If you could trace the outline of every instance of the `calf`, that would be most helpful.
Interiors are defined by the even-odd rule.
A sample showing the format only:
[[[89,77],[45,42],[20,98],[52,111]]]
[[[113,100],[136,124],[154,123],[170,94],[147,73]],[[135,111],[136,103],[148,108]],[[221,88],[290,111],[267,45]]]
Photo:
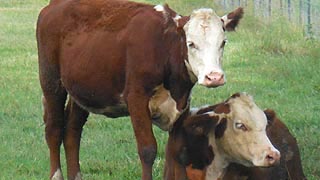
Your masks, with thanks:
[[[284,123],[278,118],[273,110],[268,109],[264,111],[266,115],[268,120],[267,130],[267,135],[274,146],[279,150],[281,154],[280,164],[281,165],[267,168],[250,167],[246,167],[242,165],[233,163],[228,166],[226,174],[223,179],[228,180],[241,180],[245,179],[252,180],[305,180],[306,178],[303,172],[303,168],[302,168],[299,150],[296,140]]]
[[[166,153],[165,179],[187,179],[187,173],[190,179],[219,179],[223,178],[227,168],[230,163],[238,163],[249,167],[253,166],[266,167],[272,166],[278,164],[280,159],[280,153],[270,142],[266,134],[267,118],[265,114],[254,102],[251,96],[244,93],[238,93],[233,95],[223,103],[192,111],[190,115],[181,117],[181,119],[185,118],[187,120],[179,120],[169,135]],[[192,171],[192,169],[199,169],[199,171]]]
[[[90,112],[114,118],[130,115],[137,143],[137,147],[142,167],[142,179],[152,179],[152,168],[157,151],[157,144],[152,129],[152,122],[164,130],[170,130],[175,120],[189,108],[188,102],[191,90],[196,82],[207,87],[216,87],[225,84],[225,77],[221,67],[223,50],[226,39],[224,30],[233,30],[242,16],[242,8],[221,18],[208,9],[202,9],[195,12],[189,17],[181,17],[167,6],[155,6],[141,3],[115,0],[51,0],[48,6],[42,9],[38,18],[37,27],[37,35],[39,63],[39,77],[43,95],[45,134],[50,153],[50,179],[62,179],[60,156],[60,147],[63,142],[66,156],[68,179],[81,179],[79,157],[80,139],[83,127]],[[69,100],[66,106],[67,96]]]

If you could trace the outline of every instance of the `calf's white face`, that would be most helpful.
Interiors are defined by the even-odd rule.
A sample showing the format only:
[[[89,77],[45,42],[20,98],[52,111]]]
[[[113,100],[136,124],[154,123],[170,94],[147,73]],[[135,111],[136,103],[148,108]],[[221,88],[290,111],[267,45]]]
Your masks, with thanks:
[[[229,19],[227,15],[221,18],[214,13],[212,9],[200,9],[194,11],[190,17],[190,19],[184,27],[186,33],[188,52],[188,61],[186,61],[186,65],[189,71],[190,76],[191,76],[194,82],[198,81],[199,84],[209,87],[215,87],[223,85],[226,82],[224,73],[222,69],[222,58],[223,54],[224,46],[226,42],[225,29],[232,31],[236,26],[243,13],[242,9],[237,9],[230,17],[235,19]],[[232,27],[227,27],[232,23]]]
[[[239,94],[239,96],[228,100],[228,104],[230,108],[230,114],[225,114],[227,120],[225,121],[226,125],[223,134],[218,135],[222,137],[215,137],[215,143],[219,150],[224,152],[226,158],[233,162],[239,163],[248,166],[260,166],[264,167],[274,165],[279,161],[280,157],[280,153],[271,143],[266,134],[267,119],[264,113],[253,101],[252,97],[245,94]]]

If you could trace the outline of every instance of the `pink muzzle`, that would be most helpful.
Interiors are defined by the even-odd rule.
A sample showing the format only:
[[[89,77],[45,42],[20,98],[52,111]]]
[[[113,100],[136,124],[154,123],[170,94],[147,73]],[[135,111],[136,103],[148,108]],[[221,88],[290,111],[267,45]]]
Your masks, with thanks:
[[[205,78],[203,84],[203,85],[209,87],[216,87],[221,86],[225,84],[225,80],[223,72],[212,72],[210,73],[206,75],[205,74]]]

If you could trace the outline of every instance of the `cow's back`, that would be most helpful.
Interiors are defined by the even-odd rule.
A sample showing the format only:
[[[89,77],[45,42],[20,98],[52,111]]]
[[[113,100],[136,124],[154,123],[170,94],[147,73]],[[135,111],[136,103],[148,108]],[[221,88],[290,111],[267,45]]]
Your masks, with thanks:
[[[37,38],[40,48],[46,48],[45,45],[49,45],[46,49],[54,49],[60,56],[55,60],[59,60],[64,57],[68,53],[75,53],[68,56],[74,56],[80,52],[78,50],[96,53],[95,50],[90,43],[94,43],[98,46],[103,46],[107,44],[111,44],[117,47],[123,37],[119,35],[124,28],[128,25],[130,21],[141,9],[150,11],[152,7],[148,5],[123,1],[107,0],[93,0],[89,1],[83,0],[74,0],[68,1],[52,0],[49,5],[42,10],[38,18],[37,33]],[[99,40],[104,40],[104,44],[99,44]],[[43,52],[49,54],[52,52]],[[111,38],[115,38],[110,40],[107,38]],[[62,62],[54,62],[58,64]]]

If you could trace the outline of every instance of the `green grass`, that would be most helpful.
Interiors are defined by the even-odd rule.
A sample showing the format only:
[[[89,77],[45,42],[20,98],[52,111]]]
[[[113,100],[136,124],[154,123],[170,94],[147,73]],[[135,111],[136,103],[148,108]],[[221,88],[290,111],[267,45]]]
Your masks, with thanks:
[[[215,89],[206,89],[202,87],[196,86],[192,94],[192,106],[199,106],[216,103],[225,99],[234,92],[245,91],[253,95],[258,105],[262,108],[273,108],[297,138],[300,148],[305,173],[310,180],[320,179],[320,154],[320,127],[319,123],[320,111],[320,43],[313,40],[308,40],[303,37],[303,31],[297,27],[281,19],[276,19],[267,24],[252,17],[247,13],[236,33],[228,33],[229,42],[225,49],[224,68],[226,72],[228,81],[225,86]],[[0,180],[5,180],[9,179],[20,180],[28,179],[32,180],[47,179],[49,170],[48,150],[44,138],[44,127],[42,118],[41,92],[38,80],[38,74],[37,53],[35,35],[35,25],[38,13],[43,6],[47,4],[47,0],[10,0],[6,1],[0,0],[0,143],[0,167],[1,171]],[[84,129],[81,147],[81,160],[82,172],[85,179],[120,179],[139,179],[141,169],[136,149],[135,140],[129,118],[122,118],[114,120],[95,115],[91,115]],[[164,159],[164,149],[168,133],[162,131],[155,127],[155,132],[158,142],[159,151],[154,167],[155,179],[161,179],[162,175]],[[208,1],[203,0],[203,4],[192,3],[188,6],[182,1],[168,1],[169,5],[183,14],[188,14],[194,7],[209,6]]]

